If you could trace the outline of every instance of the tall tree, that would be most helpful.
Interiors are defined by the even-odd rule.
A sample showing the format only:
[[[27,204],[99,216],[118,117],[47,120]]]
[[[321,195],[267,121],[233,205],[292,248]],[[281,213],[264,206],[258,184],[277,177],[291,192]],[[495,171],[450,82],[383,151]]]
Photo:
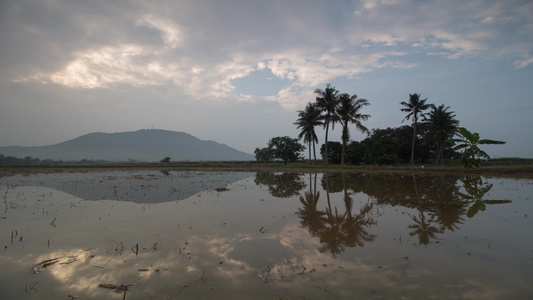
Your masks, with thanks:
[[[443,155],[446,143],[458,130],[459,121],[454,117],[456,116],[454,112],[448,110],[450,107],[443,104],[437,107],[431,103],[431,110],[428,114],[424,125],[427,126],[427,136],[435,142],[436,146],[436,164],[441,164],[443,159]]]
[[[325,163],[327,166],[328,162],[327,158],[328,156],[328,135],[330,122],[332,125],[332,130],[335,122],[335,110],[339,102],[339,91],[328,83],[324,90],[319,89],[315,89],[314,93],[318,94],[315,104],[323,113],[324,126],[326,130],[325,133]]]
[[[345,151],[346,145],[350,137],[348,125],[351,124],[355,124],[356,128],[360,131],[364,133],[369,133],[369,130],[365,126],[361,124],[361,121],[365,121],[371,116],[367,114],[362,114],[360,111],[362,107],[371,104],[365,99],[357,99],[356,101],[357,95],[351,95],[344,93],[339,96],[339,103],[335,110],[335,118],[341,123],[342,127],[342,136],[341,165],[345,165]]]
[[[323,125],[321,118],[321,111],[312,103],[308,103],[305,109],[298,111],[298,117],[297,121],[293,123],[297,128],[301,130],[300,134],[298,136],[298,140],[303,138],[304,142],[308,143],[309,155],[309,161],[311,164],[311,142],[313,147],[314,160],[316,161],[316,156],[315,143],[318,143],[318,138],[315,131],[315,126]]]
[[[405,107],[400,110],[403,112],[408,112],[407,116],[401,122],[411,119],[413,122],[413,134],[411,154],[411,164],[415,164],[414,163],[415,143],[417,135],[417,129],[418,117],[421,116],[423,117],[424,115],[423,111],[429,109],[431,105],[430,104],[426,104],[427,98],[422,100],[420,98],[421,94],[409,94],[409,102],[402,101],[400,104]]]

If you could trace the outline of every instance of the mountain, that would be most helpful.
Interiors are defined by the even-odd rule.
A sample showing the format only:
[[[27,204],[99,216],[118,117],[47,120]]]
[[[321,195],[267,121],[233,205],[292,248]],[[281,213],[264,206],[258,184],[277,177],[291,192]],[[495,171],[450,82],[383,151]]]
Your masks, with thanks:
[[[33,158],[72,161],[87,159],[117,161],[126,161],[130,160],[150,162],[159,161],[169,155],[173,161],[209,161],[254,160],[254,156],[237,150],[226,145],[207,140],[201,140],[187,133],[164,130],[140,130],[132,132],[108,133],[95,132],[87,134],[64,142],[48,146],[30,147],[13,146],[9,147],[0,147],[0,154],[22,158],[28,156]]]

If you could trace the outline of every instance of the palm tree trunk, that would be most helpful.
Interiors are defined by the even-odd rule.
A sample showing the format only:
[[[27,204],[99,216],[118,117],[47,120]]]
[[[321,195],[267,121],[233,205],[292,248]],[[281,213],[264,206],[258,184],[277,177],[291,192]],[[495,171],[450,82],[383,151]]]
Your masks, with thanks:
[[[443,141],[439,141],[437,144],[437,153],[436,164],[438,165],[442,164],[444,148],[444,143]]]
[[[439,155],[440,159],[439,161],[441,162],[438,164],[442,164],[443,163],[443,159],[444,147],[445,143],[443,142],[442,142]]]
[[[341,159],[341,165],[345,165],[345,152],[347,136],[347,124],[345,124],[344,126],[343,124],[342,141]]]
[[[415,120],[413,128],[413,136],[412,143],[411,160],[411,164],[415,165],[414,164],[414,155],[415,149],[416,131],[417,124],[416,120]]]
[[[308,143],[309,153],[309,163],[311,164],[312,157],[311,156],[311,141],[312,143],[311,139]]]
[[[345,142],[343,139],[341,154],[341,165],[345,165]]]
[[[329,124],[329,120],[326,120],[326,125],[325,142],[325,165],[328,165],[328,138]]]
[[[314,160],[316,164],[316,154],[315,143],[313,140],[313,150]]]

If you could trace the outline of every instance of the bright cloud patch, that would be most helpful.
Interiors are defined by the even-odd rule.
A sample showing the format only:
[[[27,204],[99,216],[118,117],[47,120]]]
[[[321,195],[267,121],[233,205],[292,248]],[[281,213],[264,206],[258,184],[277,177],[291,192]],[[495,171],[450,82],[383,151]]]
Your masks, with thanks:
[[[126,45],[115,47],[108,47],[100,49],[86,51],[78,54],[77,59],[71,62],[62,70],[50,75],[50,80],[55,83],[65,85],[70,87],[91,88],[106,86],[111,83],[117,83],[126,82],[136,85],[153,84],[155,78],[160,76],[163,73],[160,67],[153,63],[142,66],[136,63],[136,59],[143,55],[143,49],[137,46],[131,45]]]
[[[237,10],[223,10],[215,5],[177,3],[150,7],[124,8],[124,14],[117,17],[116,26],[109,26],[108,31],[93,33],[95,27],[86,22],[77,24],[87,39],[108,34],[114,38],[98,39],[99,43],[80,51],[77,45],[65,61],[54,70],[25,76],[18,74],[18,78],[33,79],[78,88],[110,88],[115,84],[127,84],[137,86],[170,84],[179,88],[193,99],[233,99],[248,100],[258,96],[277,101],[288,110],[306,103],[309,92],[339,77],[353,78],[378,69],[411,68],[416,66],[402,58],[406,55],[441,56],[452,59],[477,56],[490,57],[512,56],[517,69],[532,64],[531,53],[533,36],[531,30],[533,23],[523,12],[531,9],[532,5],[517,3],[506,4],[493,1],[475,1],[453,4],[443,1],[422,4],[417,1],[383,0],[367,0],[353,3],[345,7],[337,7],[322,2],[310,3],[304,12],[289,2],[279,6],[267,6],[271,18],[258,15],[253,5],[246,5]],[[158,39],[139,38],[139,28],[148,29]],[[276,22],[269,25],[255,22],[253,16],[267,20],[275,18]],[[512,28],[517,37],[508,36],[506,29]],[[53,50],[66,41],[53,41]],[[84,15],[84,20],[91,19]]]
[[[240,94],[244,95],[248,95],[256,97],[269,97],[276,96],[278,91],[284,87],[290,84],[290,79],[283,79],[279,77],[275,76],[269,68],[262,68],[264,69],[257,70],[251,73],[244,77],[238,78],[231,81],[231,82],[235,87],[235,91]]]

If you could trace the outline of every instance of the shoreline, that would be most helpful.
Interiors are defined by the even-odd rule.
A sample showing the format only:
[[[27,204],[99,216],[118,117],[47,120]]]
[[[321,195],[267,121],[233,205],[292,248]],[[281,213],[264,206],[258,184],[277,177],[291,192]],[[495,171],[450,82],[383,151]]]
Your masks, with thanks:
[[[230,171],[253,172],[261,171],[278,172],[300,172],[304,173],[321,172],[389,173],[394,174],[419,174],[423,175],[440,174],[481,176],[515,178],[528,178],[533,179],[533,164],[497,166],[482,166],[476,169],[467,169],[461,166],[453,165],[427,165],[421,166],[403,165],[385,166],[351,165],[348,166],[299,163],[285,165],[278,163],[234,162],[173,162],[169,163],[121,163],[101,165],[44,166],[4,166],[0,167],[0,173],[66,172],[85,172],[109,170],[150,170],[173,171]]]

